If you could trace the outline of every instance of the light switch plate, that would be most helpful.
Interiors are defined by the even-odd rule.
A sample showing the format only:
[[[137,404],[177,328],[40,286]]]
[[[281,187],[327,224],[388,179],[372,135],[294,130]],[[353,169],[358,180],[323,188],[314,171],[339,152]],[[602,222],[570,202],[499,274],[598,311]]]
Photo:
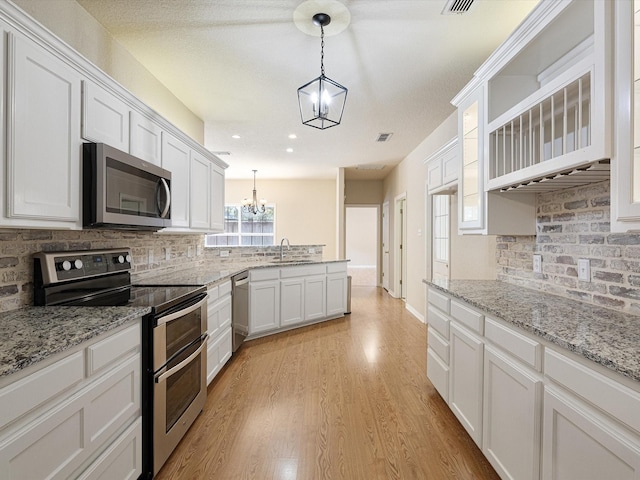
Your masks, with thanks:
[[[591,281],[590,267],[590,263],[589,259],[578,259],[578,279],[582,281],[589,282]]]
[[[227,250],[220,250],[220,257],[229,257],[229,251]]]
[[[542,273],[542,256],[539,254],[534,254],[533,257],[533,272],[536,273]]]
[[[308,251],[309,254],[315,254],[315,248],[309,248]]]

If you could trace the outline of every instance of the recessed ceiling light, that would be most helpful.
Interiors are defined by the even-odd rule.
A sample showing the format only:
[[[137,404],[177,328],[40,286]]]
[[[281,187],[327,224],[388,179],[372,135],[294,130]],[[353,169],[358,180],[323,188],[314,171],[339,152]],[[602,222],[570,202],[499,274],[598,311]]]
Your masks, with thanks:
[[[287,147],[286,152],[291,153],[293,152],[293,149],[292,148],[288,148]]]
[[[231,136],[233,137],[232,138],[236,139],[240,139],[241,138],[240,135],[235,134]]]
[[[297,137],[297,135],[295,134],[289,134],[288,137],[290,139],[296,139]]]

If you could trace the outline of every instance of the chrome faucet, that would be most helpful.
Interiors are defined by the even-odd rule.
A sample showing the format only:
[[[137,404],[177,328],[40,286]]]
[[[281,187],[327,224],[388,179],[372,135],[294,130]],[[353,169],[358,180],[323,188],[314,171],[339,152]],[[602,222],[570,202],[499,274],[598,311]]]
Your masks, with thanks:
[[[288,238],[284,237],[283,237],[280,244],[280,261],[283,261],[284,256],[283,249],[283,244],[286,239],[287,245],[287,250],[290,250],[290,244]]]

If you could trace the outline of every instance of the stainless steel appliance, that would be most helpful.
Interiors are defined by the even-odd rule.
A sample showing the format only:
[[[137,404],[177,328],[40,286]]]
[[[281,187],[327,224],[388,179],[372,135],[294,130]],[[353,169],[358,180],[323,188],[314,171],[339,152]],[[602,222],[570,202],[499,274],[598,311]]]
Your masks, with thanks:
[[[157,230],[171,226],[171,172],[102,143],[84,143],[83,148],[83,227],[144,230]]]
[[[249,310],[249,285],[248,270],[232,277],[232,348],[234,353],[240,347],[248,334]]]
[[[133,265],[129,248],[111,250],[39,253],[34,255],[34,305],[127,306],[148,306],[152,311],[142,320],[142,372],[143,478],[152,478],[160,469],[202,409],[206,401],[207,298],[205,286],[145,286],[131,285],[130,271]]]

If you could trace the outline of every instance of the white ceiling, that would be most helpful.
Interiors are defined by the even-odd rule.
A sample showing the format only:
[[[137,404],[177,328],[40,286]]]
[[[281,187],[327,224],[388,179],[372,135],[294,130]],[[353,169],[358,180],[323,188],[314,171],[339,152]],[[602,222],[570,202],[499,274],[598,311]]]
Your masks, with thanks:
[[[348,178],[382,178],[454,111],[449,101],[471,78],[473,73],[536,4],[538,0],[477,0],[469,12],[462,15],[440,15],[446,0],[342,0],[352,19],[344,31],[332,36],[328,26],[325,38],[325,75],[350,89],[341,125],[323,131],[301,125],[296,89],[320,74],[320,40],[297,29],[292,15],[302,0],[76,0],[99,22],[181,101],[205,122],[205,145],[209,150],[232,152],[220,158],[230,164],[226,178],[251,178],[251,169],[258,169],[258,178],[334,178],[338,167],[354,167],[361,164],[385,164],[383,170],[347,171]],[[375,138],[382,132],[394,133],[388,143],[377,143]],[[313,0],[320,4],[337,0]]]

